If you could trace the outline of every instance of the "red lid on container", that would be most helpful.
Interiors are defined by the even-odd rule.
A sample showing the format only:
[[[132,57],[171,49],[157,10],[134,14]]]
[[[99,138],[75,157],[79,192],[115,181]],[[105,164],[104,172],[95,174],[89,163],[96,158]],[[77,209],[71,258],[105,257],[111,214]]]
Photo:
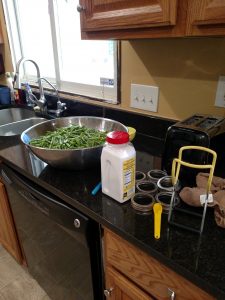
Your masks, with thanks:
[[[129,134],[127,132],[119,131],[112,131],[107,134],[106,140],[108,143],[115,144],[123,144],[129,142]]]

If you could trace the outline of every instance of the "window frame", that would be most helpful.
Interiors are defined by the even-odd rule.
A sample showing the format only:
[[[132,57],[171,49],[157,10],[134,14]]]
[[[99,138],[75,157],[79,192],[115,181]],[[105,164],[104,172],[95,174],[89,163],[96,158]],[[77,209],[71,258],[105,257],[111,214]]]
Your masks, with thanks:
[[[85,98],[113,104],[117,104],[121,103],[121,92],[120,88],[121,68],[121,45],[120,41],[114,41],[114,86],[110,87],[105,85],[100,85],[98,86],[66,81],[62,81],[60,77],[60,41],[57,23],[57,0],[48,0],[49,13],[51,30],[52,38],[54,67],[55,69],[55,78],[46,78],[55,84],[61,94],[68,94],[76,96],[80,96]],[[16,63],[20,58],[24,56],[23,46],[19,21],[20,19],[17,0],[2,0],[9,42],[13,66],[16,70]],[[10,5],[14,9],[15,21],[13,25],[10,19],[9,9]],[[28,77],[31,86],[37,87],[36,81],[33,75],[25,78],[26,82]],[[16,42],[13,42],[14,36],[18,36]],[[24,75],[25,73],[25,63],[24,65]]]

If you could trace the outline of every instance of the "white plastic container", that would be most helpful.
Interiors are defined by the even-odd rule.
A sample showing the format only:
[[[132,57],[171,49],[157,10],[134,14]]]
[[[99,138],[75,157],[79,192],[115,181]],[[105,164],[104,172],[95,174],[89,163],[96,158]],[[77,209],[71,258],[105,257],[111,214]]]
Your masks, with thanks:
[[[136,156],[136,152],[133,146],[129,141],[129,137],[128,133],[119,131],[115,131],[109,133],[106,140],[107,142],[106,146],[103,148],[101,158],[101,168],[102,192],[107,195],[111,197],[121,203],[122,203],[128,200],[134,195],[135,191],[135,172]]]

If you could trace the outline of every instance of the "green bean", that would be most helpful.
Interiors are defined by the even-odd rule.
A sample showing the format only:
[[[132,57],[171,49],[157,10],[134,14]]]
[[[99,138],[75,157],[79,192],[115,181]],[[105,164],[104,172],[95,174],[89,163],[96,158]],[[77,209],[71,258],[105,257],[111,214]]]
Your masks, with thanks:
[[[99,146],[105,143],[106,136],[107,132],[102,132],[98,130],[92,128],[88,128],[84,126],[72,125],[72,126],[60,128],[54,131],[47,131],[44,135],[34,139],[30,141],[30,145],[43,148],[54,149],[68,149],[85,148]]]

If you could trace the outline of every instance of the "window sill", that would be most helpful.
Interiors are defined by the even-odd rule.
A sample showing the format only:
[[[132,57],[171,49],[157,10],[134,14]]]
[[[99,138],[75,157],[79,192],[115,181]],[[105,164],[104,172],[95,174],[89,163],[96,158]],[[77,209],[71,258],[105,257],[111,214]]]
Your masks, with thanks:
[[[106,107],[112,107],[117,108],[121,107],[121,106],[118,100],[117,103],[113,103],[104,99],[102,99],[91,97],[85,96],[63,91],[58,91],[60,99],[64,99],[73,101],[77,101],[89,104],[101,106]],[[48,95],[55,95],[55,92],[52,90],[48,88],[45,88],[45,94]],[[39,89],[35,86],[31,85],[32,91],[38,93],[39,93]]]

